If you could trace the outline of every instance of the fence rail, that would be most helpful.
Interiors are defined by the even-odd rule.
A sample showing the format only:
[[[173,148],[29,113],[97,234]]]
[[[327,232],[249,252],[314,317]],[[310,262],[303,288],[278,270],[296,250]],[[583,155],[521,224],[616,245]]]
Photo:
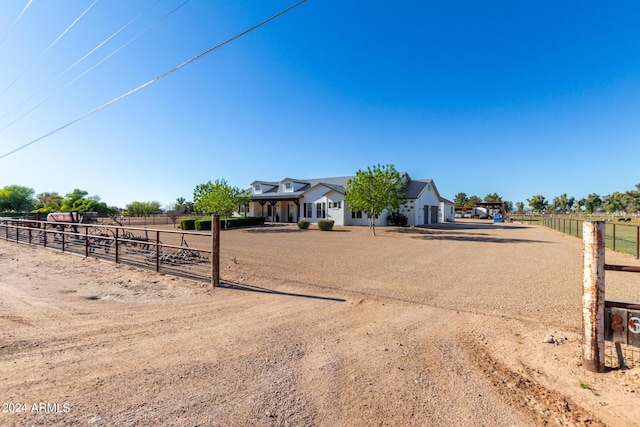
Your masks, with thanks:
[[[40,221],[12,218],[14,219],[0,219],[0,238],[6,240],[23,244],[40,246],[49,249],[112,261],[116,263],[126,264],[167,274],[198,280],[210,281],[215,284],[219,278],[219,269],[215,269],[215,264],[219,258],[219,254],[214,254],[216,242],[208,249],[188,247],[187,239],[192,236],[206,236],[210,239],[220,237],[211,233],[192,232],[97,224],[83,224]]]
[[[627,253],[633,255],[637,258],[640,258],[640,225],[620,223],[612,221],[605,221],[605,244],[607,248],[617,251]],[[543,224],[548,227],[579,238],[583,239],[583,223],[590,220],[559,216],[543,216]]]

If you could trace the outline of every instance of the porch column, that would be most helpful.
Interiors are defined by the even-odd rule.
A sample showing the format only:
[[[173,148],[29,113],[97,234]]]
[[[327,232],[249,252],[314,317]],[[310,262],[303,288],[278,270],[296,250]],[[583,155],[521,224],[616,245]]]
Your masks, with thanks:
[[[275,206],[277,203],[277,201],[275,200],[270,200],[269,202],[271,206],[272,215],[271,216],[271,220],[272,222],[276,222],[275,219],[276,217]]]
[[[294,199],[293,202],[295,204],[296,208],[296,215],[295,222],[299,221],[300,219],[300,208],[299,201],[298,199]]]

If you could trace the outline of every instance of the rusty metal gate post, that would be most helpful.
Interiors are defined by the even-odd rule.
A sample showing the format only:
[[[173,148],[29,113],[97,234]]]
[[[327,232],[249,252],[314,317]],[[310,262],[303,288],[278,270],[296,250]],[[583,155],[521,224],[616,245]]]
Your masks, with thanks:
[[[160,270],[160,232],[158,229],[156,232],[156,272],[159,272]]]
[[[583,288],[583,336],[582,351],[583,359],[582,363],[584,368],[593,372],[604,372],[605,366],[605,332],[604,328],[605,296],[605,223],[601,221],[584,221],[583,226],[583,238],[584,246],[583,265],[584,269]]]
[[[220,285],[220,216],[215,213],[212,217],[211,229],[212,231],[212,244],[211,267],[211,284],[214,289]]]
[[[114,233],[115,238],[114,243],[115,241],[115,263],[119,263],[120,260],[119,255],[119,239],[118,241],[119,235],[119,227],[116,227],[115,230],[115,235]]]

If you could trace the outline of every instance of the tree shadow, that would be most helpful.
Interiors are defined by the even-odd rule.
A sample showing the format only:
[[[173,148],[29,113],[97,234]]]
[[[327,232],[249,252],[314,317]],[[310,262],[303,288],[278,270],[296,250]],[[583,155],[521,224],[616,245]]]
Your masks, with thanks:
[[[514,238],[508,238],[492,237],[488,234],[482,233],[470,235],[471,234],[456,234],[449,233],[445,234],[434,234],[414,236],[411,238],[425,240],[459,241],[474,242],[508,243],[553,243],[548,241]]]
[[[341,298],[326,297],[313,295],[293,293],[278,291],[274,290],[251,285],[243,284],[238,283],[224,280],[226,281],[222,281],[219,287],[232,290],[237,290],[241,291],[261,293],[285,296],[304,298],[328,301],[339,302],[346,302],[346,300]]]
[[[251,229],[243,230],[248,233],[257,233],[261,234],[276,233],[298,233],[306,231],[304,230],[292,228],[252,228],[254,229]]]
[[[293,227],[283,224],[281,225],[267,225],[260,228],[255,228],[244,230],[245,232],[250,233],[264,234],[273,233],[294,233],[311,232],[322,231],[317,229],[301,229]],[[351,232],[351,230],[341,229],[334,229],[330,230],[325,231],[327,232],[334,233],[338,233]]]
[[[422,229],[449,230],[454,230],[456,229],[463,230],[486,229],[484,230],[501,229],[520,229],[531,228],[530,226],[522,225],[513,225],[513,223],[500,223],[480,222],[476,223],[466,222],[463,223],[457,222],[442,223],[419,226]]]

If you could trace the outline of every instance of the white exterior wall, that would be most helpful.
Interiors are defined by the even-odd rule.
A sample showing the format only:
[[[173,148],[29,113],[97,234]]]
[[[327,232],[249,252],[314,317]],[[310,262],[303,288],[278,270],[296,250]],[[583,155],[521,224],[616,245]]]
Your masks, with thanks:
[[[440,202],[440,222],[454,222],[455,220],[455,206],[452,204],[447,203],[443,202]]]
[[[369,218],[363,211],[362,218],[352,218],[352,213],[347,206],[344,213],[345,225],[369,226]],[[388,224],[386,220],[387,216],[387,212],[385,209],[375,222],[375,226],[384,226]],[[343,208],[344,210],[344,203]]]
[[[325,208],[326,216],[324,219],[332,219],[335,221],[335,225],[339,225],[335,218],[329,218],[329,208],[328,199],[325,194],[331,190],[324,186],[318,186],[308,191],[300,201],[301,211],[300,218],[304,218],[315,224],[319,219],[323,219],[321,215],[319,218],[317,212],[317,203],[325,203]],[[304,211],[304,203],[309,203],[313,204],[312,209],[312,216],[308,217]],[[338,217],[338,211],[333,213]]]
[[[419,196],[414,203],[414,209],[416,225],[423,225],[429,223],[435,223],[441,220],[438,218],[425,218],[424,206],[437,206],[439,211],[439,217],[440,215],[440,202],[434,190],[432,185],[428,184],[423,190]],[[427,215],[431,215],[428,212]]]
[[[402,213],[406,216],[408,220],[407,225],[420,225],[417,221],[417,215],[418,217],[416,206],[416,199],[408,199],[405,204],[406,206],[401,209],[401,213]]]
[[[345,216],[344,199],[344,195],[336,191],[331,191],[325,194],[325,198],[327,203],[327,219],[334,221],[334,225],[339,226],[345,225]],[[340,208],[332,208],[328,206],[335,204],[333,203],[340,202]]]

